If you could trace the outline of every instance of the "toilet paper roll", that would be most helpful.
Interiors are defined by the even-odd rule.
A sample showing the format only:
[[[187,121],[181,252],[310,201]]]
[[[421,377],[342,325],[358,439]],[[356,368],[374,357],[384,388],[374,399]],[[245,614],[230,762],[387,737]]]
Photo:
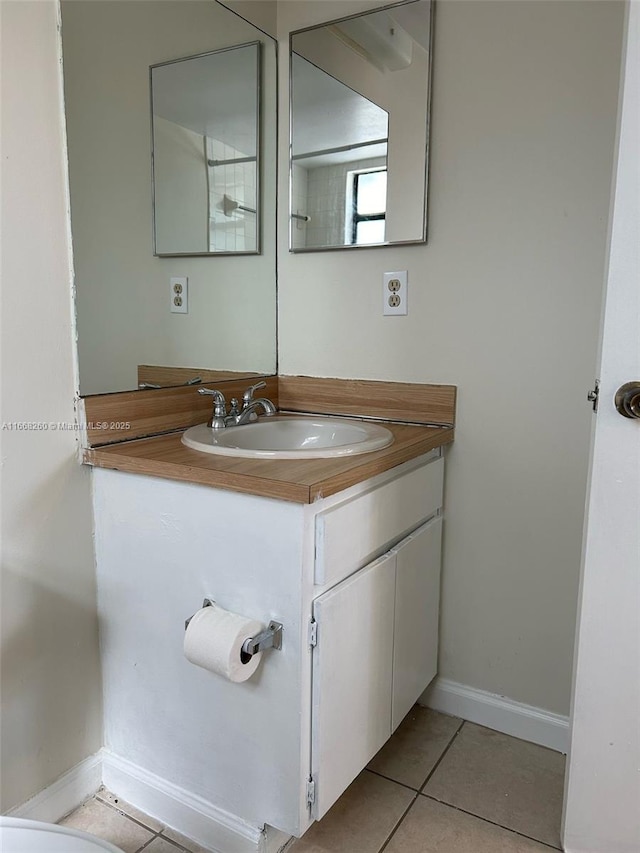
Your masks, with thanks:
[[[223,609],[214,604],[203,608],[196,612],[188,624],[184,638],[184,654],[190,662],[209,671],[220,675],[233,682],[243,682],[250,678],[258,668],[263,652],[253,655],[245,664],[242,660],[241,652],[244,641],[260,632],[264,627],[261,623]]]

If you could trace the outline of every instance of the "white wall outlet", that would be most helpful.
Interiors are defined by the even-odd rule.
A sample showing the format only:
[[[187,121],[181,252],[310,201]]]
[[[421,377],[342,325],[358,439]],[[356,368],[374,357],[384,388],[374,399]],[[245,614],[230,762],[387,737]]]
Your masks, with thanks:
[[[408,311],[407,293],[408,289],[408,270],[383,273],[383,315],[391,316],[396,315],[407,315]]]
[[[170,277],[170,311],[173,313],[179,313],[184,314],[188,313],[188,277]]]

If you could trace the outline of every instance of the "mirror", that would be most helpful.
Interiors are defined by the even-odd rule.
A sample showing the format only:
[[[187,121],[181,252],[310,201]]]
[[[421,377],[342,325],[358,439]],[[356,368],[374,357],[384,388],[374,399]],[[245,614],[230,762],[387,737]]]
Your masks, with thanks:
[[[296,252],[426,241],[426,230],[432,14],[432,0],[413,0],[407,3],[295,32],[290,38],[291,102],[291,127],[290,250]]]
[[[62,43],[76,305],[80,390],[82,395],[137,389],[142,382],[147,386],[183,384],[199,377],[205,382],[239,375],[276,372],[276,41],[216,2],[199,3],[180,0],[147,0],[143,3],[124,3],[119,0],[62,0]],[[262,229],[262,253],[230,253],[154,257],[152,199],[151,126],[149,84],[150,68],[189,72],[198,62],[181,58],[202,56],[234,63],[234,71],[215,72],[216,105],[234,99],[239,77],[250,78],[255,103],[258,68],[261,76],[260,121],[254,149],[232,130],[217,130],[213,138],[225,140],[211,158],[234,159],[238,151],[259,161],[254,168],[261,195],[263,217],[258,229],[255,216],[239,207],[259,207],[235,193],[249,184],[244,164],[233,164],[233,177],[226,171],[215,189],[239,204],[220,211],[220,193],[215,201],[202,200],[201,210],[210,205],[236,237],[249,221],[256,239]],[[184,97],[184,113],[162,109],[183,143],[182,155],[196,157],[195,135],[206,127],[189,128],[184,117],[192,108]],[[184,294],[187,313],[174,313],[172,278],[187,278]],[[207,214],[197,224],[203,239],[207,239]],[[200,168],[205,155],[202,147],[197,151]]]
[[[152,147],[155,255],[166,256],[229,253],[257,253],[259,249],[260,192],[258,187],[260,143],[259,132],[260,42],[151,66]]]

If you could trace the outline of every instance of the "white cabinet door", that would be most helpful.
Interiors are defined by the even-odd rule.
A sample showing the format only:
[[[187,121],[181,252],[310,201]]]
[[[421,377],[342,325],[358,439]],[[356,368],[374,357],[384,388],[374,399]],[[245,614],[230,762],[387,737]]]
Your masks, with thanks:
[[[393,670],[392,732],[397,727],[435,675],[437,668],[442,518],[438,517],[429,522],[399,544],[392,553],[396,553],[396,580]]]
[[[313,817],[320,819],[391,735],[391,705],[396,555],[392,552],[385,555],[316,599],[313,606],[313,614],[317,624],[317,644],[313,650],[312,771],[316,789]]]

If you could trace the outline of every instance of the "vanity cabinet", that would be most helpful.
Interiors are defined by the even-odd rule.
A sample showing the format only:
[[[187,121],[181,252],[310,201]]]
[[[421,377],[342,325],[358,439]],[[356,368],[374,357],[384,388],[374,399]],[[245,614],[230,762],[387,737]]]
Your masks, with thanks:
[[[200,843],[235,852],[278,849],[257,845],[265,824],[297,837],[324,814],[391,735],[436,673],[444,461],[440,448],[313,504],[301,504],[105,469],[94,469],[94,501],[99,608],[103,657],[106,744],[104,782],[126,800],[167,821],[168,801],[179,800],[184,810],[174,810],[173,826],[194,836],[193,826],[180,821],[185,808],[208,820],[199,834]],[[282,649],[265,652],[257,672],[247,682],[236,684],[189,663],[182,653],[184,623],[206,599],[265,624],[273,619],[284,625]]]

